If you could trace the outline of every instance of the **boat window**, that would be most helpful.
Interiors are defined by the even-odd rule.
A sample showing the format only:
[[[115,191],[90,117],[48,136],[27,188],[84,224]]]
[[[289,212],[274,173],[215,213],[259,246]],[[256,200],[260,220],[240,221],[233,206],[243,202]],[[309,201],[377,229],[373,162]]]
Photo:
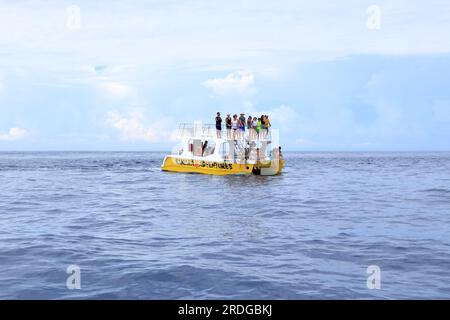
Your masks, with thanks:
[[[188,152],[193,152],[193,141],[194,140],[190,139],[188,141]]]
[[[206,147],[204,149],[203,156],[205,157],[213,154],[214,153],[215,145],[215,141],[213,140],[211,141],[207,141]]]
[[[198,139],[194,139],[193,142],[193,152],[194,156],[202,156],[203,150],[203,145],[202,140]]]
[[[228,157],[230,151],[229,148],[229,143],[227,142],[223,143],[222,144],[220,150],[220,154],[223,158],[227,158],[227,155]]]

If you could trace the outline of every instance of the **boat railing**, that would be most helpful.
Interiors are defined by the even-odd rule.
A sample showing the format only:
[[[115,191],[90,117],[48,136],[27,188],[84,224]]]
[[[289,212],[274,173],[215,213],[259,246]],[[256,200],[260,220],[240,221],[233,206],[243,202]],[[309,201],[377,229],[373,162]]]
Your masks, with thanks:
[[[234,140],[246,142],[250,143],[257,142],[268,142],[272,141],[272,136],[271,131],[266,129],[261,129],[259,133],[254,128],[248,129],[244,131],[240,131],[240,129],[235,130],[231,129],[222,129],[221,134],[222,138],[229,140]]]
[[[180,123],[178,131],[178,136],[184,138],[220,138],[228,140],[236,140],[250,142],[270,142],[272,138],[271,130],[267,129],[261,129],[259,133],[253,128],[242,131],[239,129],[230,129],[223,125],[219,133],[217,129],[215,124],[189,123]]]
[[[178,135],[181,137],[209,137],[214,135],[215,133],[215,125],[211,124],[207,124],[187,123],[181,123],[179,126]]]

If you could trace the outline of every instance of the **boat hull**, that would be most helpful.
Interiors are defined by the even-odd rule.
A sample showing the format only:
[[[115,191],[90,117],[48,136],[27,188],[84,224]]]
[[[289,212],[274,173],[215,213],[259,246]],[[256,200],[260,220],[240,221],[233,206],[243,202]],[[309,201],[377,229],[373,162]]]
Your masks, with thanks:
[[[281,174],[284,166],[285,160],[280,159],[282,160],[276,161],[273,160],[269,161],[259,162],[254,166],[253,170],[253,174],[257,175],[268,176],[272,176]]]
[[[162,168],[163,171],[177,172],[206,174],[215,175],[248,175],[252,173],[253,168],[253,164],[243,164],[220,162],[200,160],[177,158],[170,156],[166,156],[163,163]]]

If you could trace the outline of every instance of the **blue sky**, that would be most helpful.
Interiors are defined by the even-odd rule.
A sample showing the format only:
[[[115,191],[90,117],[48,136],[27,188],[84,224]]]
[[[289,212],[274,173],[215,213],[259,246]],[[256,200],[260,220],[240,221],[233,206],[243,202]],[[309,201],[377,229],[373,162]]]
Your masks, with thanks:
[[[351,0],[332,3],[327,1],[187,1],[0,1],[0,150],[167,150],[172,146],[177,123],[198,120],[211,123],[216,111],[257,115],[265,112],[271,116],[273,126],[280,129],[282,145],[288,150],[450,150],[450,3],[446,1],[371,1]]]

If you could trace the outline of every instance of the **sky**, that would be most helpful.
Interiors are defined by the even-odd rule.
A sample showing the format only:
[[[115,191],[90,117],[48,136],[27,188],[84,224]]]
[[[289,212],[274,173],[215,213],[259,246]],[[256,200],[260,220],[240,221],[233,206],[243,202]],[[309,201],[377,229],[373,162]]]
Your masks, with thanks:
[[[280,141],[285,150],[314,151],[369,151],[450,150],[450,2],[442,0],[370,0],[325,1],[321,0],[215,1],[83,1],[12,1],[0,0],[0,151],[17,150],[169,150],[176,142],[175,134],[179,123],[198,121],[213,123],[216,112],[226,113],[269,114],[273,127],[280,130]]]

